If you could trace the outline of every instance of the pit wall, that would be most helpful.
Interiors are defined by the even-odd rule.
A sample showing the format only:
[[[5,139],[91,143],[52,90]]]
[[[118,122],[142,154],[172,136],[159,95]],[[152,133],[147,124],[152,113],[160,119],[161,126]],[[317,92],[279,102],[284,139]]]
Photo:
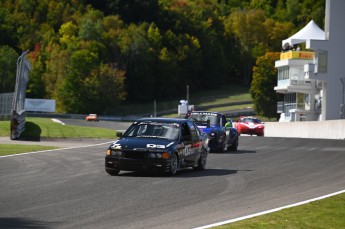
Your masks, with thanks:
[[[345,120],[330,120],[326,121],[316,121],[294,122],[265,122],[265,137],[278,137],[301,138],[306,138],[329,139],[345,139]]]

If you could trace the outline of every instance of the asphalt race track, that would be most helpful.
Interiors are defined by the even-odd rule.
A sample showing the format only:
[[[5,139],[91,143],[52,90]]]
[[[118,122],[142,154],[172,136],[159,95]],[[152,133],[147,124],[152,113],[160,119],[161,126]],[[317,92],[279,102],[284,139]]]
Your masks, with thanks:
[[[193,228],[256,213],[306,200],[345,189],[345,140],[293,139],[240,136],[239,152],[213,153],[209,155],[206,171],[195,171],[188,169],[180,172],[174,177],[165,176],[161,174],[147,173],[121,172],[119,176],[108,176],[104,170],[104,156],[108,144],[82,148],[77,148],[8,157],[0,157],[0,228]]]

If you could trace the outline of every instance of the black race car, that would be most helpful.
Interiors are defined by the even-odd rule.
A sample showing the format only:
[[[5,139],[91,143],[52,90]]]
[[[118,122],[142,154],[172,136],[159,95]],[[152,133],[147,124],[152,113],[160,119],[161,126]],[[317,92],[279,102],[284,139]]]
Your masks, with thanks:
[[[109,146],[105,159],[105,169],[108,174],[115,175],[121,171],[156,170],[166,172],[173,175],[179,170],[183,168],[190,167],[200,170],[204,170],[206,166],[207,158],[209,151],[207,135],[201,132],[197,126],[192,121],[184,119],[158,118],[143,118],[133,123],[124,133],[116,133],[120,138]]]

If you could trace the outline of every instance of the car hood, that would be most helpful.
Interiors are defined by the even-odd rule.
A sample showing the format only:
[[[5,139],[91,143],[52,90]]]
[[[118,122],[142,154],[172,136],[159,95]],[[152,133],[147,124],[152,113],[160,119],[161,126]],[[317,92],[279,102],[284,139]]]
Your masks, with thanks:
[[[128,138],[126,137],[113,142],[110,148],[118,149],[131,150],[141,150],[148,149],[146,150],[153,149],[166,149],[174,145],[176,142],[172,140],[164,139],[153,138],[131,137]]]

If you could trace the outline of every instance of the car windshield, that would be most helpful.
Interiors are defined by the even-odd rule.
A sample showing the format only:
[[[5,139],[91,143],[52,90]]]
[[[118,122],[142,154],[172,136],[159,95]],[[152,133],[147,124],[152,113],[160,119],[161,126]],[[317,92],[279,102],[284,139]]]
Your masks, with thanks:
[[[208,119],[209,121],[210,119],[210,125],[217,125],[217,116],[216,114],[208,113],[191,113],[188,117],[189,120],[191,120],[196,123],[201,123],[206,124]]]
[[[254,123],[261,123],[261,120],[254,118],[243,118],[242,117],[241,122]]]
[[[172,123],[150,122],[134,122],[128,129],[124,134],[123,136],[126,137],[143,137],[143,138],[147,137],[162,138],[170,140],[177,140],[179,136],[180,125],[177,123]]]

